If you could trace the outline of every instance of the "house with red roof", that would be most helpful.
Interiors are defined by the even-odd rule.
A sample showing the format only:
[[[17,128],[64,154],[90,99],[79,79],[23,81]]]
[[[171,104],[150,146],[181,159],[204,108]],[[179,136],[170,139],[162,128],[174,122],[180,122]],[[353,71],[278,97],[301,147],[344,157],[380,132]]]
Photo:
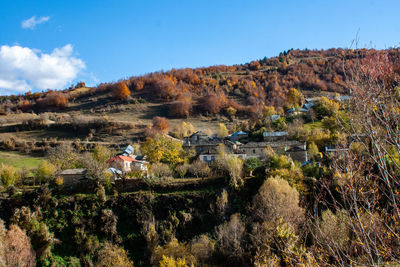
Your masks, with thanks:
[[[132,157],[128,156],[121,155],[117,155],[109,159],[107,162],[108,163],[110,167],[120,170],[125,173],[128,172],[132,171],[135,167],[134,164],[137,160]]]

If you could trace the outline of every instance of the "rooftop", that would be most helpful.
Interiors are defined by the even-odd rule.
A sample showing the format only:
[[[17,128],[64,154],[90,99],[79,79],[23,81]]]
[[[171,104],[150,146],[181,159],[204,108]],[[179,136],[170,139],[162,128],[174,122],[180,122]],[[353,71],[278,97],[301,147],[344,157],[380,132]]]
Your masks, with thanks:
[[[61,172],[60,174],[63,175],[81,175],[86,173],[86,169],[82,168],[78,168],[76,169],[67,169]]]

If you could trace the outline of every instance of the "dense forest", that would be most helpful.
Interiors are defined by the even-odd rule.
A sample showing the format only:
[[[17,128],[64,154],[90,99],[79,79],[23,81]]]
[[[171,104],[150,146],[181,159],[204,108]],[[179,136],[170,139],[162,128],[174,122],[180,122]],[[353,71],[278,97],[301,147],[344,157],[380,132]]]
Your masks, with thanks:
[[[229,130],[222,122],[210,140],[224,139],[230,132],[245,131],[249,134],[244,141],[261,143],[265,131],[285,131],[291,141],[306,143],[309,159],[299,163],[286,154],[286,146],[281,152],[266,146],[261,158],[251,157],[244,159],[232,155],[224,145],[218,145],[214,162],[208,164],[199,160],[194,150],[184,148],[183,141],[197,131],[183,119],[179,129],[169,130],[168,118],[154,117],[152,128],[145,129],[147,138],[133,145],[150,163],[151,177],[135,172],[127,173],[119,183],[112,183],[106,173],[107,161],[115,152],[99,144],[93,149],[85,149],[81,145],[65,142],[46,147],[46,158],[29,176],[26,170],[2,164],[0,171],[1,184],[0,213],[0,266],[11,266],[303,266],[366,266],[395,265],[400,263],[400,208],[400,170],[400,54],[398,50],[367,50],[332,49],[324,51],[289,50],[274,58],[258,60],[243,65],[174,70],[154,73],[88,88],[82,83],[66,90],[1,97],[3,116],[25,112],[63,112],[88,99],[96,105],[123,104],[132,101],[164,103],[168,108],[170,118],[211,114],[246,118],[231,123]],[[88,182],[72,189],[66,189],[58,175],[61,170],[86,168]],[[307,98],[316,96],[313,106],[305,111],[300,111]],[[3,143],[2,149],[14,150],[15,143]],[[336,93],[350,95],[344,102]],[[321,92],[331,93],[332,97],[320,96]],[[106,123],[91,127],[104,128]]]

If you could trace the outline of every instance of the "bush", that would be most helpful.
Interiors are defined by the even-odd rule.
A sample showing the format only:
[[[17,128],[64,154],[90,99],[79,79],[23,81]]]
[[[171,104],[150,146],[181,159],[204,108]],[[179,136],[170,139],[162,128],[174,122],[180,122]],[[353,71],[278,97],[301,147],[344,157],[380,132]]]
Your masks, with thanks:
[[[19,176],[15,168],[12,166],[2,164],[1,167],[0,172],[0,176],[2,184],[5,188],[8,188],[9,186],[13,186],[17,180],[18,180]]]
[[[341,105],[333,100],[331,100],[326,97],[321,97],[314,106],[313,108],[316,112],[317,116],[317,118],[321,119],[326,116],[333,116],[337,114],[339,110],[340,106]]]
[[[322,212],[321,218],[318,222],[317,227],[317,242],[321,244],[327,249],[332,248],[336,248],[342,250],[345,248],[346,244],[350,239],[350,223],[346,213],[344,210],[340,210],[335,214],[328,210]]]
[[[207,163],[204,162],[200,160],[196,160],[190,165],[188,170],[190,173],[198,178],[199,177],[207,177],[210,175],[211,171]]]
[[[191,243],[191,252],[197,260],[199,262],[203,264],[204,264],[210,259],[214,252],[215,246],[215,242],[212,240],[206,235],[201,235],[193,240]]]
[[[153,118],[153,124],[152,129],[157,132],[163,133],[167,133],[169,129],[169,124],[167,119],[163,117],[162,117],[157,116]]]
[[[55,172],[56,174],[57,169],[54,165],[45,160],[43,160],[38,167],[35,172],[36,179],[37,179],[39,183],[47,182],[51,181],[54,177]]]
[[[221,255],[224,259],[230,263],[235,264],[241,265],[245,251],[244,252],[243,240],[245,232],[245,227],[240,217],[240,214],[233,214],[228,222],[226,222],[218,227],[216,233],[216,249],[217,253]]]
[[[1,266],[22,266],[31,267],[35,266],[35,253],[31,246],[30,240],[25,231],[21,230],[18,226],[14,224],[10,225],[9,229],[5,235],[5,229],[2,221],[1,220],[2,228],[2,232],[0,238],[1,245],[3,245],[4,253],[0,259],[0,263],[5,264]]]
[[[277,177],[273,178],[271,177],[266,180],[259,190],[258,194],[254,197],[252,209],[254,218],[259,221],[275,221],[281,218],[286,222],[296,227],[304,220],[304,210],[299,205],[299,194],[297,190],[289,185],[287,181]]]
[[[111,92],[113,97],[117,99],[122,100],[126,99],[130,94],[130,91],[125,82],[118,82],[117,84],[113,86],[112,92]]]
[[[98,255],[97,259],[96,266],[103,267],[117,266],[122,267],[129,267],[133,266],[133,263],[129,258],[126,251],[122,248],[109,242],[106,242],[103,248],[99,251],[97,255]]]
[[[154,176],[158,178],[168,177],[172,176],[172,171],[168,165],[163,163],[155,163],[151,165],[151,171],[153,175]]]
[[[101,163],[105,163],[107,160],[111,158],[112,154],[112,153],[107,147],[100,145],[96,145],[93,151],[93,158],[96,160]]]
[[[154,251],[152,257],[152,261],[154,264],[162,262],[164,257],[166,256],[179,261],[179,259],[189,265],[194,265],[197,263],[195,258],[191,253],[190,248],[187,244],[178,242],[177,238],[173,238],[170,242],[163,246],[157,246]]]
[[[180,178],[184,178],[186,174],[187,173],[190,166],[189,165],[185,163],[186,164],[182,164],[175,167],[175,171],[179,176]]]

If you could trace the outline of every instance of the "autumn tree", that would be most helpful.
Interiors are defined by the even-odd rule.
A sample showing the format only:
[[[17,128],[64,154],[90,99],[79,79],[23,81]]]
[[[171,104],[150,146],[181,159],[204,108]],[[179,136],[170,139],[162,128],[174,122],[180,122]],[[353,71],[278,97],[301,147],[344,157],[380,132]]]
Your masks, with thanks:
[[[241,188],[244,184],[243,175],[243,160],[239,157],[234,156],[226,153],[225,146],[223,145],[218,148],[218,155],[216,161],[216,166],[221,170],[223,174],[229,178],[229,184],[232,188],[237,189]]]
[[[184,152],[181,143],[172,139],[159,135],[154,138],[148,138],[141,146],[141,150],[143,154],[147,156],[147,159],[151,162],[160,162],[173,165],[183,162],[182,156]]]
[[[119,82],[113,86],[113,89],[111,93],[114,98],[119,100],[123,100],[127,98],[130,94],[130,91],[128,87],[125,82]]]
[[[200,99],[200,107],[206,112],[214,114],[218,113],[222,110],[221,109],[227,106],[228,102],[226,95],[223,93],[219,93],[221,94],[210,94]]]
[[[133,266],[133,263],[129,258],[127,253],[123,248],[113,244],[109,242],[106,242],[103,247],[97,254],[97,259],[96,266],[103,267],[118,266],[125,267],[129,267]]]
[[[286,100],[289,107],[300,107],[302,106],[304,102],[304,98],[303,94],[296,89],[294,88],[290,88],[286,96]]]
[[[93,158],[99,162],[104,163],[109,159],[110,159],[112,155],[112,151],[106,147],[101,145],[96,145],[94,149],[93,150],[92,154]]]
[[[181,139],[185,137],[189,136],[195,132],[196,131],[194,126],[189,122],[182,121],[182,123],[176,126],[173,131],[174,136]]]
[[[163,163],[159,163],[159,162],[151,165],[151,172],[155,177],[160,178],[170,177],[172,175],[172,171],[168,165]]]
[[[160,133],[167,133],[169,130],[169,124],[168,120],[164,117],[161,117],[157,116],[153,118],[153,124],[152,129],[157,132]]]
[[[192,108],[193,103],[191,94],[190,93],[186,93],[184,94],[180,94],[178,95],[176,100],[170,105],[170,115],[174,117],[187,117],[190,115]]]
[[[226,124],[221,123],[219,124],[218,133],[218,137],[223,138],[227,137],[229,134],[229,132],[226,126],[224,125]]]
[[[178,264],[173,266],[188,266],[196,264],[197,262],[195,258],[191,253],[190,248],[186,243],[181,243],[174,237],[172,240],[163,246],[157,246],[154,250],[152,257],[152,263],[158,263],[162,266],[172,266],[166,263]],[[184,262],[184,265],[179,265],[179,262]],[[165,257],[170,257],[168,258]]]
[[[62,142],[57,146],[53,148],[50,148],[48,152],[48,156],[49,162],[56,166],[58,168],[62,170],[72,168],[79,166],[79,156],[76,150],[73,146],[71,142]]]
[[[219,226],[218,227],[216,233],[216,251],[228,261],[232,264],[236,264],[240,265],[243,264],[243,257],[245,252],[243,244],[245,232],[245,227],[240,217],[240,214],[233,214],[230,219],[230,220]]]
[[[387,51],[371,51],[363,58],[359,58],[357,64],[346,64],[347,83],[350,87],[353,98],[348,103],[348,113],[351,118],[348,126],[341,128],[350,134],[360,149],[348,149],[339,156],[333,157],[333,167],[335,171],[334,182],[337,186],[330,192],[340,196],[333,199],[334,203],[349,220],[349,225],[357,245],[357,254],[355,255],[344,246],[337,246],[333,255],[340,264],[347,262],[349,258],[357,265],[379,265],[385,262],[399,262],[399,247],[393,245],[398,239],[400,234],[397,225],[400,220],[400,211],[399,207],[400,199],[399,191],[400,187],[398,179],[400,171],[399,159],[400,149],[399,97],[398,90],[399,79],[398,72],[400,61],[398,57],[394,57]],[[332,107],[322,110],[337,111],[337,104],[326,105]],[[327,241],[326,246],[333,243]],[[327,181],[325,187],[329,189]],[[392,234],[386,236],[387,232]]]
[[[38,100],[38,105],[41,107],[51,107],[62,108],[66,108],[68,104],[68,99],[67,95],[61,92],[50,92],[43,98]]]
[[[198,178],[199,177],[206,177],[210,175],[211,171],[207,163],[204,162],[200,160],[196,160],[189,166],[189,170],[190,174],[191,174]]]
[[[0,176],[2,184],[5,188],[6,188],[15,184],[19,177],[19,175],[14,167],[12,166],[2,164],[0,170]]]
[[[333,116],[337,114],[339,110],[340,106],[340,104],[335,101],[323,96],[316,102],[313,108],[316,112],[318,118],[321,119],[326,116]]]
[[[271,177],[266,180],[259,190],[258,194],[254,197],[252,211],[255,219],[261,221],[275,221],[281,218],[286,222],[291,224],[296,228],[304,219],[304,210],[299,205],[299,194],[297,190],[289,185],[287,181],[277,177]]]
[[[3,266],[21,266],[32,267],[36,265],[35,258],[35,253],[31,246],[30,238],[26,234],[26,232],[22,230],[15,224],[11,224],[6,234],[5,235],[4,226],[2,226],[3,229],[3,233],[0,233],[1,237],[0,244],[4,250],[4,252],[2,251],[3,257],[0,261],[0,264],[3,263],[2,267]],[[2,220],[1,223],[3,225]]]
[[[39,165],[35,172],[36,179],[37,179],[39,183],[48,182],[53,179],[56,172],[57,171],[57,167],[45,160],[43,160]]]

